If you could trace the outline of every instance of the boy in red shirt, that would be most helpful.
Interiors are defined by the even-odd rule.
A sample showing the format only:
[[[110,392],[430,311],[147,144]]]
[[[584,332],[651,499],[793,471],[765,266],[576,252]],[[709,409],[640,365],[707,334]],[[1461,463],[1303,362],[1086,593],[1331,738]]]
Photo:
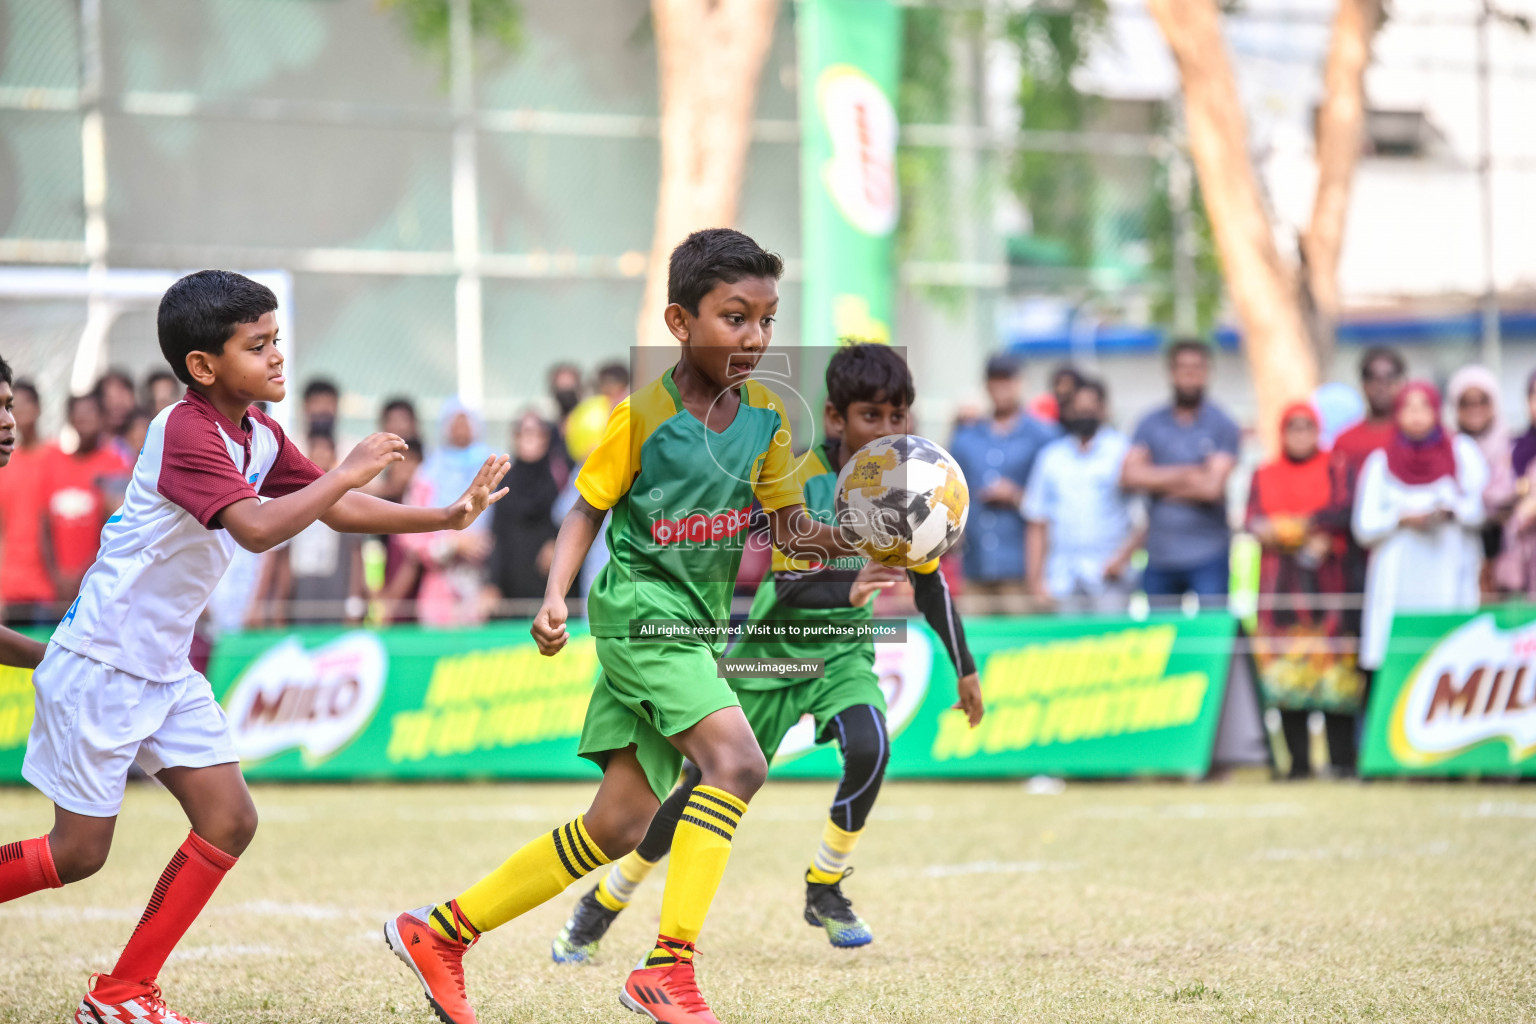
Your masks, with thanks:
[[[43,476],[47,450],[38,433],[40,410],[37,390],[27,381],[18,380],[8,385],[14,426],[10,453],[0,453],[0,459],[9,458],[4,486],[0,488],[0,606],[6,622],[17,626],[56,621],[58,615],[52,583],[40,555],[39,534],[45,502]]]
[[[1367,552],[1356,541],[1349,527],[1358,475],[1368,456],[1391,441],[1396,429],[1393,414],[1395,400],[1404,383],[1406,367],[1402,356],[1393,349],[1381,347],[1367,350],[1360,363],[1361,383],[1368,409],[1368,418],[1339,434],[1332,448],[1330,468],[1332,497],[1329,521],[1346,538],[1345,579],[1346,592],[1357,594],[1364,591]],[[1354,621],[1358,633],[1359,612],[1355,611],[1345,618]]]
[[[12,372],[8,364],[0,357],[0,468],[4,468],[12,461],[17,441],[17,420],[14,413],[14,398]],[[42,659],[44,645],[0,626],[0,664],[33,669]],[[13,482],[8,477],[4,487],[0,487],[0,494],[5,494]]]
[[[41,476],[44,507],[39,547],[44,565],[61,605],[74,599],[85,573],[95,559],[103,526],[120,503],[131,465],[108,443],[100,400],[93,394],[70,397],[67,412],[69,422],[79,440],[74,452],[67,454],[56,445],[46,449]]]

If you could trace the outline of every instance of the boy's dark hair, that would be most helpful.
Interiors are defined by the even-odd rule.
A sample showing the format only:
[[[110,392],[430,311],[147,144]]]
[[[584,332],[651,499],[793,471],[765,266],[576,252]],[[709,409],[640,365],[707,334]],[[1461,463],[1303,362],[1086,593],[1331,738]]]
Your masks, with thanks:
[[[160,302],[157,321],[160,349],[176,378],[188,386],[196,384],[186,367],[186,357],[197,350],[219,356],[238,324],[251,323],[278,307],[277,299],[269,288],[238,273],[219,270],[204,270],[182,277],[169,288]]]
[[[34,382],[29,378],[18,378],[13,383],[13,393],[18,395],[24,392],[30,395],[33,402],[40,405],[40,394]],[[5,375],[2,379],[8,379],[10,368],[5,366]]]
[[[339,389],[332,381],[326,378],[314,378],[305,385],[302,400],[306,403],[313,398],[321,396],[328,396],[334,398],[339,398]]]
[[[840,415],[845,415],[853,401],[888,402],[894,405],[909,407],[914,403],[915,391],[909,368],[900,354],[888,345],[877,343],[858,343],[839,348],[828,363],[825,379],[829,401]]]
[[[1213,360],[1212,347],[1206,342],[1196,338],[1182,337],[1169,342],[1166,352],[1167,365],[1172,366],[1180,355],[1187,353],[1199,354],[1208,364]]]
[[[1361,358],[1359,366],[1361,379],[1364,380],[1375,363],[1385,361],[1392,365],[1395,376],[1400,378],[1406,375],[1406,363],[1401,353],[1393,348],[1385,346],[1373,346],[1365,351]]]
[[[0,381],[10,386],[14,381],[12,369],[2,356],[0,359]]]
[[[630,375],[628,367],[622,362],[614,361],[603,364],[596,370],[596,377],[598,384],[612,383],[627,388],[630,383]]]
[[[781,257],[765,250],[747,235],[733,229],[713,228],[693,232],[673,250],[670,258],[667,296],[669,304],[676,304],[697,316],[701,299],[719,283],[732,283],[750,277],[781,278],[784,269]]]

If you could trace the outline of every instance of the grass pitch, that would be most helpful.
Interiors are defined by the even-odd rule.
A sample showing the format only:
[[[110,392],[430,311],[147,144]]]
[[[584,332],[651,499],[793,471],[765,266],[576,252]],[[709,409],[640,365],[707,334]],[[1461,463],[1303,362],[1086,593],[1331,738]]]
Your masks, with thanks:
[[[877,934],[874,946],[838,952],[801,920],[803,871],[818,838],[830,784],[770,783],[746,817],[702,942],[701,984],[723,1022],[749,1022],[1410,1021],[1536,1021],[1536,791],[1517,786],[1276,784],[1260,781],[1205,785],[1071,784],[1062,795],[1030,795],[1021,784],[887,784],[846,888]],[[208,1022],[433,1022],[416,982],[382,945],[381,921],[399,910],[453,895],[537,831],[554,827],[584,807],[588,785],[257,787],[261,833],[161,976],[171,1005]],[[108,867],[84,883],[0,906],[0,1021],[37,1024],[68,1020],[90,972],[108,970],[185,826],[168,794],[143,785],[131,790]],[[600,967],[555,967],[547,946],[581,888],[487,937],[467,960],[470,989],[483,1022],[638,1022],[615,1001],[624,975],[655,933],[661,882],[660,870],[609,934]],[[36,835],[50,826],[50,806],[32,791],[0,790],[0,842]]]

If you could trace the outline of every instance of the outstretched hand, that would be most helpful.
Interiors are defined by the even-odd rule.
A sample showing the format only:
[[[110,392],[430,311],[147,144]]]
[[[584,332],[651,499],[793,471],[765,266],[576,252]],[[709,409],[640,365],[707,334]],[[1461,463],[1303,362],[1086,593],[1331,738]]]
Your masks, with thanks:
[[[450,529],[463,530],[472,524],[485,509],[501,500],[508,492],[508,488],[496,489],[510,469],[510,459],[507,454],[488,457],[480,468],[470,485],[459,499],[447,509]]]
[[[985,713],[978,674],[972,673],[957,679],[958,701],[953,707],[963,711],[971,728],[978,726]]]
[[[370,482],[391,463],[403,460],[407,446],[405,441],[393,433],[379,432],[367,437],[356,445],[348,454],[337,469],[353,488],[366,486]]]

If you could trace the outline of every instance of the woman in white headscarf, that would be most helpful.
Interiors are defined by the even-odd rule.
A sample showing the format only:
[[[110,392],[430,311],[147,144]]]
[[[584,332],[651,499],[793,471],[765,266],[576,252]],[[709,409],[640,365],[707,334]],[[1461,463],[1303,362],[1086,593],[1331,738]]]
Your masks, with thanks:
[[[1482,589],[1485,594],[1494,592],[1493,569],[1500,557],[1504,544],[1504,524],[1512,511],[1516,496],[1516,482],[1512,460],[1512,440],[1501,413],[1499,398],[1499,382],[1493,373],[1485,367],[1473,364],[1458,370],[1449,381],[1448,392],[1458,432],[1475,442],[1488,465],[1488,481],[1483,497],[1487,518],[1482,534],[1485,561]]]
[[[444,531],[400,536],[401,542],[421,566],[421,580],[417,598],[418,619],[423,625],[450,626],[473,624],[482,620],[480,596],[483,567],[490,553],[490,517],[483,517],[465,531]],[[457,398],[446,401],[439,417],[439,437],[414,477],[406,496],[406,504],[429,507],[447,504],[466,490],[483,464],[494,452],[481,441],[482,423],[478,416]]]

